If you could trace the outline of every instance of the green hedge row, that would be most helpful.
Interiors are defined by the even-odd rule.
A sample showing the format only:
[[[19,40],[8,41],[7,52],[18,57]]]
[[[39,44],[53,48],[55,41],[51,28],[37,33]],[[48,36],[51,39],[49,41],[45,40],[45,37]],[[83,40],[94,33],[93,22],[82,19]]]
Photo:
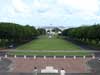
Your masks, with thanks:
[[[62,33],[63,36],[69,37],[73,39],[79,40],[87,42],[91,42],[95,41],[95,44],[100,44],[100,24],[94,24],[96,25],[88,26],[82,26],[74,28],[65,29]]]
[[[0,43],[1,41],[0,45],[4,45],[5,42],[8,46],[8,44],[6,43],[13,44],[19,44],[24,43],[30,41],[35,38],[39,35],[39,32],[35,27],[27,25],[25,26],[13,23],[7,23],[1,22],[0,25]]]

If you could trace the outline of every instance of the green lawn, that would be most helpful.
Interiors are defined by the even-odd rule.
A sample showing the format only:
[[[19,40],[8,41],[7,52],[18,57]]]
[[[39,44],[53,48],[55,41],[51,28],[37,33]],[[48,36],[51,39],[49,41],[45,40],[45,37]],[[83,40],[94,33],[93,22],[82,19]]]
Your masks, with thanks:
[[[40,38],[32,41],[28,43],[18,47],[18,48],[15,49],[18,51],[7,53],[11,55],[16,55],[14,54],[19,55],[30,55],[45,56],[43,55],[50,56],[55,56],[53,55],[59,56],[63,56],[64,55],[68,56],[72,55],[70,56],[75,55],[81,56],[86,55],[91,55],[91,53],[89,52],[85,52],[87,51],[83,50],[78,46],[68,41],[64,40],[60,38],[54,37],[51,39],[50,39],[46,36],[41,36]],[[77,52],[72,52],[75,51]],[[53,52],[54,51],[56,52]]]
[[[72,43],[58,38],[54,37],[52,39],[48,39],[48,37],[46,36],[42,36],[40,39],[34,40],[28,43],[18,47],[18,48],[15,49],[20,50],[81,50],[81,48],[80,47],[75,45],[76,44],[72,44]]]
[[[7,54],[14,55],[28,55],[35,56],[33,55],[40,56],[45,56],[43,55],[48,56],[85,56],[83,55],[89,56],[93,53],[90,52],[11,52]]]

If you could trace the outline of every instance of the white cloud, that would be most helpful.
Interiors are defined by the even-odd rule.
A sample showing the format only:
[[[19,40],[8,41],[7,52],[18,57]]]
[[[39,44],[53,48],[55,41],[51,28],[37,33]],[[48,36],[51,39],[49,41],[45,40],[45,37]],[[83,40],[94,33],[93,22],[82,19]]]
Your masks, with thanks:
[[[34,0],[33,3],[32,8],[35,13],[35,11],[41,13],[46,12],[49,8],[49,3],[43,1],[43,3],[41,0],[41,2],[37,0]]]
[[[24,20],[29,22],[32,21],[32,23],[37,23],[35,22],[44,23],[53,22],[53,23],[57,22],[56,23],[60,22],[58,23],[65,23],[63,24],[68,23],[68,24],[71,23],[75,23],[77,22],[72,22],[75,21],[73,20],[78,21],[77,23],[78,24],[78,22],[82,22],[84,23],[84,22],[93,20],[96,21],[98,19],[100,19],[100,15],[99,17],[97,13],[100,11],[100,4],[99,0],[8,0],[9,2],[9,3],[7,8],[7,3],[3,6],[4,8],[1,7],[0,10],[1,14],[0,14],[3,18],[5,16],[5,18],[8,17],[14,19],[14,21],[18,22],[19,21],[18,18],[23,19],[23,24],[24,22]],[[0,1],[0,3],[2,3],[1,0]],[[3,19],[6,20],[7,20],[7,19]],[[5,15],[6,14],[6,17]],[[79,21],[80,20],[82,21]]]
[[[33,16],[32,13],[32,9],[30,5],[24,2],[24,0],[12,0],[11,2],[12,8],[9,9],[11,10],[8,10],[9,13],[12,18],[16,18],[19,17],[25,19],[29,18]]]
[[[70,12],[72,16],[78,16],[83,18],[89,16],[93,15],[93,16],[97,13],[99,9],[99,5],[98,0],[35,0],[31,1],[34,3],[32,5],[28,5],[28,4],[23,1],[25,0],[12,0],[13,5],[16,11],[21,12],[24,14],[26,13],[29,14],[33,15],[36,14],[43,15],[41,16],[47,17],[49,16],[53,18],[54,16],[54,18],[57,17],[57,18],[62,15],[62,16],[67,15],[69,14],[70,15],[68,12]],[[66,10],[67,8],[68,10],[68,11]]]
[[[77,18],[77,17],[82,18],[85,20],[86,18],[86,20],[89,19],[95,19],[93,18],[98,17],[96,16],[98,11],[99,11],[99,4],[98,0],[55,0],[57,2],[52,3],[52,4],[47,2],[50,0],[41,0],[37,1],[39,0],[35,0],[33,4],[33,8],[34,6],[33,10],[37,11],[35,12],[39,11],[39,12],[42,16],[52,18],[50,19],[57,18],[64,18],[69,15],[70,16],[71,15]],[[51,0],[51,1],[55,1],[53,0]],[[42,11],[42,15],[41,13]]]
[[[58,4],[62,6],[63,8],[68,9],[70,9],[68,10],[72,12],[72,16],[77,17],[75,18],[79,17],[85,19],[83,20],[95,19],[93,18],[98,17],[96,16],[98,11],[99,11],[99,1],[97,0],[58,0]]]
[[[29,12],[29,6],[23,2],[25,1],[23,0],[12,0],[13,7],[14,7],[17,12],[23,12],[24,13]]]
[[[98,0],[58,0],[58,3],[66,7],[67,8],[68,7],[78,10],[86,11],[97,12],[99,8],[98,5]]]
[[[59,0],[58,3],[58,4],[64,8],[65,8],[66,12],[69,12],[70,10],[71,15],[70,13],[69,16],[70,14],[69,19],[70,22],[70,18],[73,22],[73,23],[77,23],[78,24],[79,23],[80,24],[84,23],[82,24],[90,23],[90,24],[94,22],[95,23],[96,21],[97,23],[100,18],[100,15],[99,17],[97,13],[100,12],[100,4],[99,0]],[[67,8],[68,10],[68,11],[66,10]],[[66,16],[65,19],[67,19]],[[74,22],[75,21],[77,22]]]

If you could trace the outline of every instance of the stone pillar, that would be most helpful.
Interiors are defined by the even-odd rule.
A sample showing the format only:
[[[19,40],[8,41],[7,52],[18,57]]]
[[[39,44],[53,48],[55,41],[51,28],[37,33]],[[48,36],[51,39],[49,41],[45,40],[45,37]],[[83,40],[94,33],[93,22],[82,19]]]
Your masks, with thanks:
[[[86,56],[83,56],[83,59],[86,59]]]
[[[73,56],[74,59],[76,59],[76,56]]]
[[[66,59],[66,56],[64,56],[64,59]]]
[[[60,75],[66,75],[66,73],[64,69],[63,68],[60,72]]]
[[[56,56],[54,56],[54,59],[56,59]]]
[[[24,55],[24,59],[28,58],[26,57],[28,56]]]
[[[14,55],[14,58],[16,58],[16,55]]]
[[[34,56],[34,59],[36,59],[36,56]]]
[[[46,56],[44,56],[44,59],[46,59]]]

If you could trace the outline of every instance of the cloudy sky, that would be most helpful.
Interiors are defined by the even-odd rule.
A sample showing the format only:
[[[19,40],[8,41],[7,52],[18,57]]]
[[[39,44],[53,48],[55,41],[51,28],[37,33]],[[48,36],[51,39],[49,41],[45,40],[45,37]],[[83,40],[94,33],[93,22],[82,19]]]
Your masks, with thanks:
[[[12,22],[25,25],[27,24],[37,26],[43,26],[53,24],[51,25],[58,26],[56,25],[70,27],[75,26],[79,26],[81,25],[100,23],[100,0],[0,0],[0,22]]]

